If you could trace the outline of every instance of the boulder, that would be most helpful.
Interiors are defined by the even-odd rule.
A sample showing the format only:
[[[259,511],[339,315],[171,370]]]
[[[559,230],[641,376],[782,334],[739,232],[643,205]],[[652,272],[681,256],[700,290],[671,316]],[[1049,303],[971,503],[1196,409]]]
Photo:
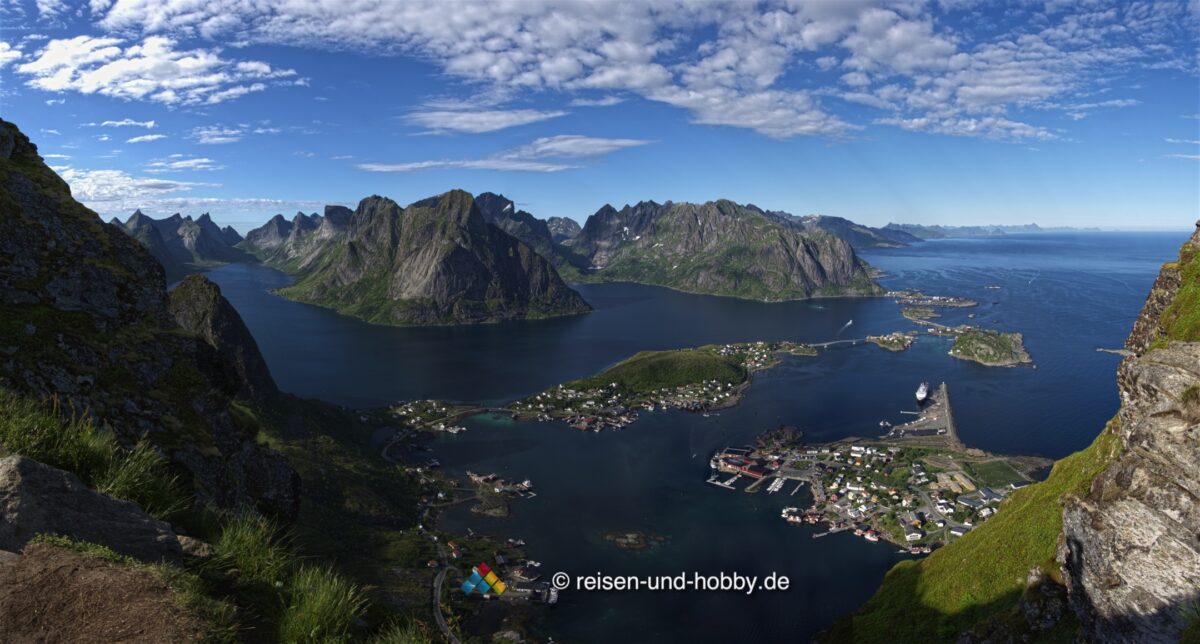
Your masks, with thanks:
[[[176,562],[181,560],[181,546],[171,526],[148,515],[133,503],[112,498],[88,488],[74,475],[22,456],[0,457],[0,550],[19,551],[38,533],[56,534],[105,546],[119,553],[147,562],[167,561]]]

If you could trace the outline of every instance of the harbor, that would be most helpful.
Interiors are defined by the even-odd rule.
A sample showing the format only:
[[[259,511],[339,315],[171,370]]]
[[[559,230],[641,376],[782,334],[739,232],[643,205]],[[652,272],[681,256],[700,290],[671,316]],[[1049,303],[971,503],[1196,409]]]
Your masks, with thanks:
[[[827,530],[811,534],[815,538],[848,531],[870,542],[883,541],[897,545],[908,554],[922,554],[963,535],[994,514],[1002,501],[1012,492],[1028,484],[1047,460],[1030,457],[1001,457],[967,447],[958,439],[946,382],[933,388],[921,382],[914,395],[918,410],[900,410],[917,417],[911,421],[893,426],[885,421],[886,435],[878,438],[849,438],[826,444],[807,445],[796,428],[781,428],[760,434],[753,446],[727,447],[716,451],[709,460],[711,474],[707,482],[734,491],[742,478],[750,482],[742,491],[753,494],[765,489],[768,496],[781,492],[790,481],[796,482],[788,496],[793,496],[805,485],[810,485],[812,502],[809,508],[782,507],[781,518],[789,524],[826,525]]]

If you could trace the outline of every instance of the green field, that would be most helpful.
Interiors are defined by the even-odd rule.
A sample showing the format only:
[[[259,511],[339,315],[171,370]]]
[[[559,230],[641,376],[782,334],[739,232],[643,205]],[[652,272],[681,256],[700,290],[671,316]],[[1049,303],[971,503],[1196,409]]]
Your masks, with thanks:
[[[1010,465],[1002,460],[994,460],[967,464],[971,475],[980,485],[996,488],[1005,487],[1012,484],[1027,480]]]
[[[669,388],[700,383],[707,380],[738,384],[747,380],[749,374],[738,359],[732,356],[721,356],[710,349],[703,348],[668,351],[643,351],[592,377],[565,383],[566,387],[579,390],[598,389],[615,382],[624,390],[644,394],[664,387]]]

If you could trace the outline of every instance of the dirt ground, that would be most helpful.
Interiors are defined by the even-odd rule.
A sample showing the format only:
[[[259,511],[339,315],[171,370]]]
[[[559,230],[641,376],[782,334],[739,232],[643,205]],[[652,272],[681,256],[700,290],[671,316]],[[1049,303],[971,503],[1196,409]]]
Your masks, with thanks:
[[[43,544],[27,546],[22,556],[0,556],[0,641],[15,644],[61,642],[119,642],[148,643],[197,641],[200,637],[196,619],[173,601],[169,588],[149,572],[133,569],[98,558]]]

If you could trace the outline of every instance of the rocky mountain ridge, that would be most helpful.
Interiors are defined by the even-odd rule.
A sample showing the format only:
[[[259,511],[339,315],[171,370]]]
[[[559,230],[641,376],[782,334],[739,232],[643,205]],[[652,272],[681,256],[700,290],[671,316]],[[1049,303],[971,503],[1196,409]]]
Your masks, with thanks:
[[[628,281],[659,285],[691,292],[733,296],[773,301],[837,295],[869,295],[881,292],[871,279],[867,266],[844,239],[821,231],[801,230],[757,208],[723,200],[700,204],[646,201],[618,210],[608,204],[589,217],[570,249],[588,261],[588,279],[600,281]]]
[[[114,217],[109,223],[141,242],[163,266],[169,283],[176,281],[192,271],[232,262],[246,261],[246,254],[235,247],[243,238],[230,226],[218,227],[207,212],[195,219],[176,213],[169,217],[157,220],[147,216],[138,209],[124,222]]]
[[[269,264],[296,275],[297,282],[278,291],[289,298],[324,306],[376,323],[425,325],[475,323],[576,314],[591,310],[581,297],[564,283],[552,264],[528,245],[487,220],[475,198],[463,191],[453,191],[403,207],[388,198],[373,196],[362,200],[354,212],[330,206],[323,217],[298,215],[290,224],[277,218],[247,235],[247,245]],[[530,223],[529,219],[512,219],[493,212],[493,216],[521,225]],[[549,238],[543,222],[529,230]],[[492,207],[501,198],[492,194]]]

